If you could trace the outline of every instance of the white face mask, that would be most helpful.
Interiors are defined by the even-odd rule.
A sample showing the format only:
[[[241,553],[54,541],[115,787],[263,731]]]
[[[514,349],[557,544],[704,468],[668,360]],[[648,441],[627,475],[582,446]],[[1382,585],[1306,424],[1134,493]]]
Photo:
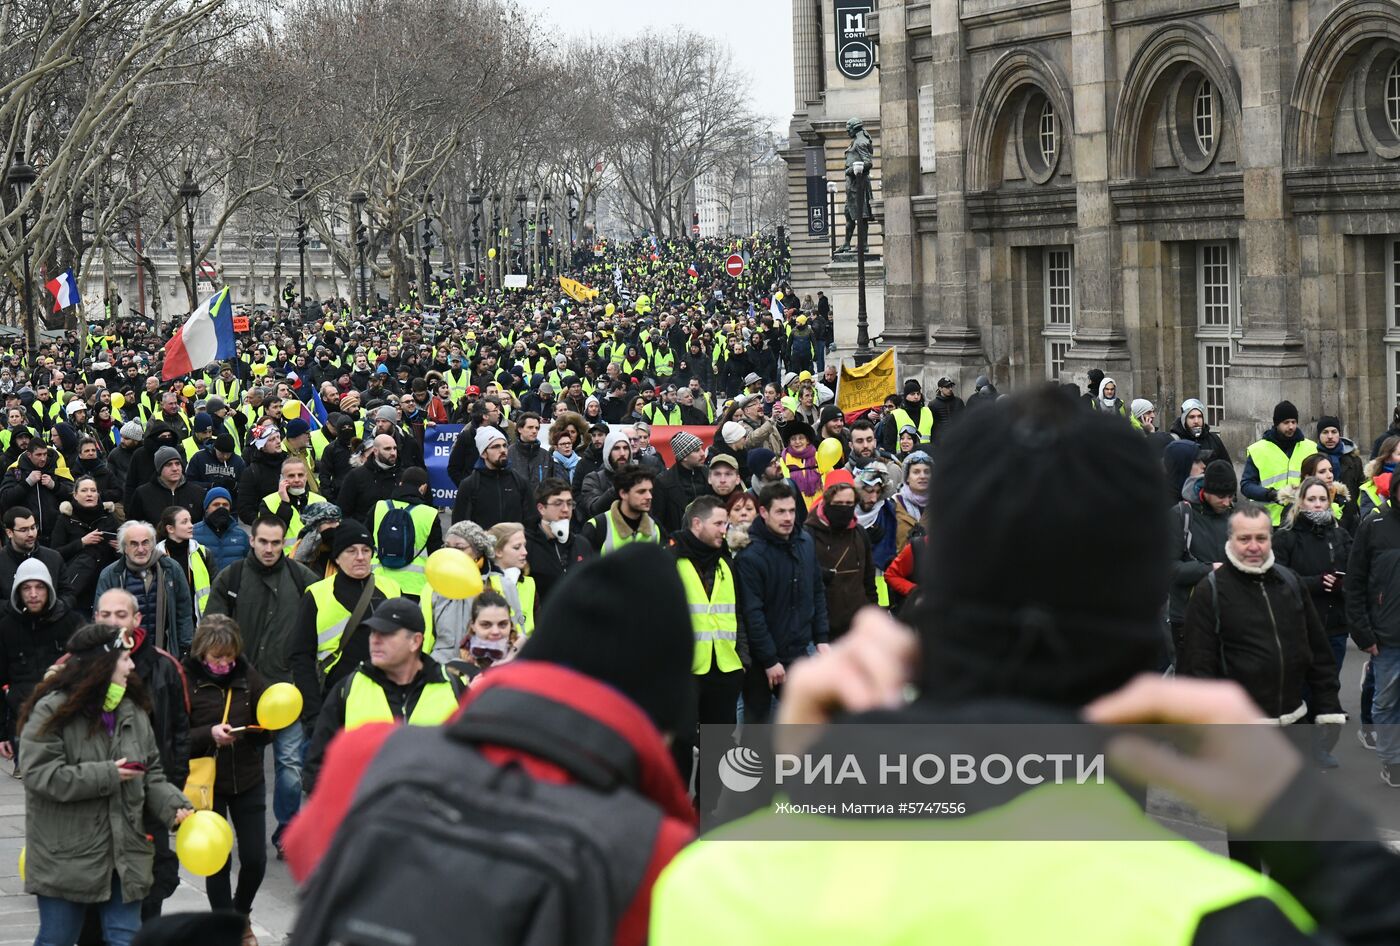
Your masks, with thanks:
[[[518,567],[511,567],[503,570],[503,574],[513,582],[517,582],[521,575],[522,569]]]
[[[288,495],[299,496],[306,494],[306,487],[288,487]]]
[[[553,535],[556,541],[563,543],[568,541],[570,529],[570,519],[566,518],[559,520],[547,523],[550,531]]]

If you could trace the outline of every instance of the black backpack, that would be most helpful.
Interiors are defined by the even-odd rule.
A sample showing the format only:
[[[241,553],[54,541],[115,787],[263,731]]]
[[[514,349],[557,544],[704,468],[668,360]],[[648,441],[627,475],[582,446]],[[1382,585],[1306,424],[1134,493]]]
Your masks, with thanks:
[[[639,762],[624,737],[588,716],[547,698],[501,687],[482,692],[463,715],[442,727],[403,727],[388,738],[359,783],[351,806],[322,862],[311,876],[290,942],[296,946],[459,946],[611,946],[618,924],[644,880],[662,818],[660,808],[631,788]],[[516,764],[495,766],[476,750],[479,743],[512,747],[564,767],[577,781],[564,786],[535,780]]]
[[[380,522],[376,535],[376,548],[380,564],[389,569],[403,569],[415,558],[416,543],[415,528],[408,504],[399,504],[387,499],[388,509]]]

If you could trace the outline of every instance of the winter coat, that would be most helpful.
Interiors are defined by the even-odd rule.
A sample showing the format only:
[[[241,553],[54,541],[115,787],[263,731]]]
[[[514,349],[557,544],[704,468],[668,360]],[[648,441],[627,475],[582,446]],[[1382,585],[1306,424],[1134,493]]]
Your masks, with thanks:
[[[550,591],[564,576],[566,572],[575,568],[584,561],[597,556],[597,551],[579,533],[579,528],[572,527],[568,541],[562,544],[545,535],[542,524],[536,523],[525,530],[529,571],[536,584],[536,613],[539,613]]]
[[[1364,471],[1365,464],[1357,447],[1350,439],[1342,438],[1334,451],[1327,451],[1319,441],[1318,452],[1328,457],[1331,463],[1335,480],[1345,485],[1351,497],[1357,497],[1366,478]]]
[[[1274,534],[1273,547],[1278,563],[1288,567],[1300,578],[1328,635],[1344,633],[1346,625],[1344,579],[1330,593],[1323,589],[1322,576],[1327,573],[1347,571],[1352,539],[1346,530],[1332,517],[1325,525],[1318,526],[1300,514],[1288,528],[1277,530]]]
[[[0,740],[13,741],[20,711],[48,670],[65,653],[68,637],[84,623],[58,595],[51,575],[40,560],[32,558],[22,563],[18,570],[9,601],[0,612],[0,685],[6,688],[3,702],[0,706]],[[43,581],[49,588],[48,603],[38,615],[27,612],[19,594],[20,584],[33,580]]]
[[[284,453],[270,454],[262,450],[250,450],[244,471],[239,478],[237,489],[234,493],[235,501],[234,509],[237,516],[245,525],[251,525],[257,516],[263,497],[277,492],[281,479],[281,466],[288,456]]]
[[[221,487],[229,491],[231,496],[237,496],[239,482],[247,466],[244,460],[234,452],[227,460],[222,460],[216,455],[213,443],[211,441],[195,452],[189,461],[186,471],[187,477],[190,481],[206,488]]]
[[[946,399],[941,395],[936,395],[928,405],[934,419],[934,423],[931,433],[930,442],[935,444],[948,435],[947,427],[961,417],[966,408],[964,401],[955,395]],[[895,431],[897,441],[899,431]]]
[[[551,453],[538,440],[529,444],[519,440],[509,448],[507,455],[507,467],[521,474],[527,483],[531,491],[541,483],[545,476],[546,461]]]
[[[804,527],[812,538],[817,560],[821,566],[828,612],[829,635],[833,641],[840,638],[849,628],[856,612],[863,606],[876,603],[875,571],[871,546],[864,530],[853,523],[846,529],[836,530],[826,520],[822,511],[814,510]]]
[[[1182,501],[1167,511],[1170,567],[1169,618],[1174,625],[1185,621],[1188,601],[1194,588],[1213,570],[1213,563],[1224,562],[1230,510],[1217,514],[1199,496],[1199,478],[1188,480],[1184,490],[1191,489],[1195,497],[1190,501]]]
[[[249,534],[240,527],[236,519],[231,517],[226,530],[221,534],[215,531],[207,520],[202,520],[195,525],[193,538],[208,554],[215,574],[245,557],[251,548]]]
[[[29,453],[21,454],[15,466],[6,470],[0,485],[0,510],[22,505],[31,510],[35,515],[41,543],[48,545],[59,517],[59,505],[72,496],[72,480],[67,476],[65,464],[60,472],[60,455],[55,451],[49,450],[47,463],[41,472],[51,477],[53,486],[45,486],[40,483],[31,484],[27,482],[28,476],[36,470]]]
[[[349,472],[341,483],[337,504],[341,508],[344,518],[356,520],[370,527],[374,507],[377,502],[391,497],[401,478],[402,467],[399,463],[387,469],[381,468],[375,460],[371,458]]]
[[[123,442],[107,454],[106,458],[111,488],[118,494],[116,502],[124,502],[127,490],[128,477],[133,458],[141,448],[139,443],[133,447],[126,447]]]
[[[68,464],[74,483],[81,477],[91,477],[97,484],[101,501],[105,503],[119,502],[123,499],[122,485],[115,483],[106,459],[100,455],[92,460],[78,459]]]
[[[805,530],[797,529],[786,539],[773,535],[761,518],[753,521],[749,530],[750,544],[735,556],[736,578],[753,656],[756,666],[767,669],[778,663],[786,664],[806,655],[811,644],[829,642],[829,620],[825,589],[812,538]]]
[[[84,614],[89,613],[99,573],[119,557],[114,542],[119,524],[115,516],[104,504],[85,508],[70,500],[60,505],[60,517],[52,538],[55,550],[65,564],[60,587]],[[82,545],[82,538],[95,529],[112,535],[93,545]]]
[[[518,522],[524,524],[536,517],[532,488],[522,473],[509,467],[494,469],[483,465],[463,480],[459,486],[452,516],[453,523],[471,520],[485,529],[502,522]]]
[[[290,643],[294,624],[305,589],[322,577],[300,563],[283,556],[270,568],[264,567],[252,553],[220,573],[213,580],[205,614],[227,614],[239,623],[246,659],[268,682],[290,682],[292,678],[290,660]]]
[[[73,902],[102,903],[111,899],[113,872],[118,876],[124,902],[141,901],[153,884],[153,843],[147,838],[146,819],[172,826],[179,809],[189,804],[173,779],[168,779],[149,717],[133,702],[125,698],[116,706],[113,732],[84,718],[73,718],[56,731],[44,732],[45,726],[68,697],[57,691],[38,701],[24,728],[20,761],[25,796],[26,892]],[[142,778],[121,783],[115,761],[122,758],[148,766]]]
[[[194,522],[199,522],[203,517],[205,488],[184,478],[171,490],[157,475],[151,481],[137,489],[132,502],[126,509],[128,520],[141,520],[155,525],[167,508],[178,506],[189,511]]]
[[[38,544],[30,555],[23,555],[15,550],[12,543],[6,542],[0,549],[0,588],[6,593],[13,588],[15,576],[19,567],[30,558],[36,558],[43,563],[58,586],[61,596],[69,597],[70,605],[74,603],[72,598],[66,594],[67,570],[64,559],[53,549]]]
[[[214,676],[202,662],[190,657],[185,658],[183,666],[190,689],[189,751],[192,758],[214,756],[216,760],[214,792],[221,797],[253,790],[261,791],[264,785],[263,747],[270,741],[270,732],[258,729],[246,730],[236,735],[232,745],[220,748],[212,737],[212,727],[224,720],[226,694],[233,691],[228,703],[227,723],[234,728],[257,725],[256,706],[267,686],[266,680],[240,655],[229,674],[222,678]]]
[[[1230,454],[1219,435],[1211,430],[1208,424],[1203,425],[1200,436],[1193,438],[1183,424],[1179,416],[1168,431],[1174,439],[1184,441],[1197,443],[1199,447],[1211,450],[1210,460],[1223,459],[1233,464]]]
[[[684,512],[690,502],[699,497],[714,493],[708,483],[708,468],[703,465],[694,470],[678,463],[657,477],[654,483],[654,498],[652,516],[667,535],[684,527]]]
[[[137,489],[150,481],[157,473],[154,462],[154,454],[161,446],[169,446],[184,454],[180,447],[182,436],[177,436],[169,425],[159,420],[154,420],[147,428],[140,446],[134,451],[124,484],[124,504],[129,507]]]
[[[1400,516],[1392,503],[1360,523],[1354,537],[1346,571],[1345,586],[1347,623],[1358,646],[1364,649],[1376,644],[1388,647],[1400,647]]]
[[[192,641],[193,631],[192,617],[193,610],[191,589],[179,565],[167,556],[158,556],[154,562],[160,573],[161,587],[165,595],[164,616],[164,628],[155,628],[156,614],[142,614],[143,625],[153,629],[156,634],[156,644],[173,653],[187,653]],[[125,559],[120,557],[100,573],[94,595],[94,605],[102,593],[113,588],[125,589],[127,572]]]
[[[601,466],[589,473],[582,475],[580,493],[577,503],[579,518],[588,519],[600,514],[608,509],[617,496],[613,481],[614,468],[610,458],[615,445],[626,440],[628,435],[625,431],[615,428],[606,435],[600,457]]]
[[[1184,676],[1231,679],[1240,684],[1268,718],[1294,723],[1310,711],[1322,722],[1342,722],[1337,669],[1323,625],[1295,575],[1291,582],[1283,575],[1284,567],[1276,564],[1261,574],[1248,574],[1228,560],[1214,574],[1216,589],[1211,589],[1210,575],[1196,586],[1187,608],[1182,651],[1177,658],[1177,674]],[[1304,687],[1311,694],[1304,700]]]

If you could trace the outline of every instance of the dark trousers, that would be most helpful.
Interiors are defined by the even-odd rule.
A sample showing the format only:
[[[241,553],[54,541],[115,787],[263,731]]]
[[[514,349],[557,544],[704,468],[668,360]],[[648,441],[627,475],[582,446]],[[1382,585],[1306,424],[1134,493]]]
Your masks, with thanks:
[[[1363,728],[1369,728],[1373,726],[1373,718],[1372,714],[1375,691],[1375,678],[1372,660],[1368,658],[1363,674],[1360,691],[1360,722]]]
[[[260,784],[237,794],[214,794],[213,811],[229,819],[234,830],[238,849],[239,869],[236,893],[230,893],[232,859],[206,880],[206,892],[211,908],[216,911],[233,910],[245,915],[250,914],[255,896],[264,878],[267,862],[266,823],[267,793],[265,785]]]
[[[744,683],[745,671],[741,669],[726,672],[713,665],[708,672],[694,677],[697,693],[697,725],[735,725],[737,720],[737,702]],[[673,743],[673,755],[684,784],[688,787],[694,766],[694,750],[698,743],[698,729],[687,734],[678,734]],[[697,779],[696,797],[704,797],[701,786]]]
[[[744,708],[743,715],[745,724],[765,724],[771,721],[774,703],[781,695],[781,684],[776,688],[771,688],[768,682],[765,669],[755,664],[746,669],[743,680],[742,691]]]

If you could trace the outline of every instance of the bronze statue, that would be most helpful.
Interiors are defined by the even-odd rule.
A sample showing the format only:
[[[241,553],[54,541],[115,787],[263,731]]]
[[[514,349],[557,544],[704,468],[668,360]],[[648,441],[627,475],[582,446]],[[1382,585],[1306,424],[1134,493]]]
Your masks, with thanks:
[[[870,177],[874,155],[872,139],[864,129],[862,121],[857,118],[850,118],[846,124],[847,133],[852,140],[845,152],[846,190],[844,208],[846,224],[846,235],[839,252],[850,252],[858,221],[862,217],[867,222],[873,220],[873,197]]]

